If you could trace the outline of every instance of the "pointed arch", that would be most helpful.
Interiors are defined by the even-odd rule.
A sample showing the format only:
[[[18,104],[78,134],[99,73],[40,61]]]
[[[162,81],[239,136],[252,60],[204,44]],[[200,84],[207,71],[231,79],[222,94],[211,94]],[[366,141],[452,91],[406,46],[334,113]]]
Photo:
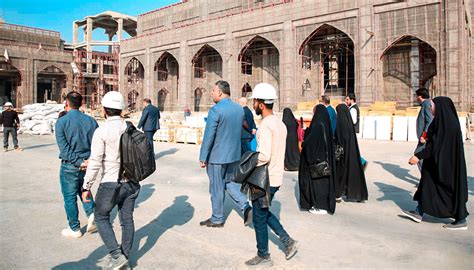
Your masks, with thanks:
[[[134,77],[139,79],[143,79],[144,77],[144,69],[143,64],[136,58],[134,57],[130,59],[125,68],[124,75],[128,76],[129,77]]]
[[[1,61],[0,64],[0,80],[4,87],[4,91],[1,92],[5,93],[0,97],[0,105],[2,105],[6,102],[10,102],[16,107],[21,107],[23,104],[22,100],[21,87],[23,79],[23,75],[21,71],[15,66],[11,62],[7,62]]]
[[[169,92],[166,88],[162,88],[158,93],[158,107],[161,112],[165,111],[165,107],[167,99]]]
[[[209,73],[214,73],[221,77],[222,77],[222,73],[223,59],[220,53],[213,47],[205,43],[192,58],[192,64],[194,72],[194,78],[206,78]]]
[[[270,41],[270,40],[259,35],[256,35],[247,42],[241,50],[238,57],[238,61],[242,61],[244,56],[249,48],[256,43],[258,43],[271,44],[271,45],[279,54],[279,51],[277,47],[274,42]]]

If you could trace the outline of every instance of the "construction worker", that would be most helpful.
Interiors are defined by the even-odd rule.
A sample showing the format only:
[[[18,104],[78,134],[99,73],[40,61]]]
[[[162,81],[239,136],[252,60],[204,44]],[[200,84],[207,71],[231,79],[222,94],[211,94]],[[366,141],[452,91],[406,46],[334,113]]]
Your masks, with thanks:
[[[18,145],[17,131],[20,127],[20,121],[17,112],[13,108],[13,104],[10,102],[6,102],[3,106],[4,111],[1,114],[0,121],[0,125],[3,125],[4,141],[4,151],[7,152],[8,150],[8,146],[9,136],[11,133],[14,146],[14,149],[18,151],[23,151]]]

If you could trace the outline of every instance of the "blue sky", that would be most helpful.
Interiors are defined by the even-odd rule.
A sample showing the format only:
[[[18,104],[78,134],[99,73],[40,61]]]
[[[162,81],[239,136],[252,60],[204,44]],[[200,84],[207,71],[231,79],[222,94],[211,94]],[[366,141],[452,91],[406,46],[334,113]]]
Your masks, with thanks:
[[[72,41],[72,22],[76,20],[82,19],[86,16],[93,15],[109,10],[118,12],[134,16],[168,5],[181,1],[179,0],[137,0],[133,1],[127,0],[111,0],[91,1],[65,0],[61,1],[55,0],[43,0],[39,1],[29,0],[0,0],[0,16],[5,22],[10,23],[52,30],[59,31],[62,39],[69,43]],[[94,31],[94,39],[102,38],[103,31]],[[83,35],[81,31],[79,33],[79,40],[82,40]]]

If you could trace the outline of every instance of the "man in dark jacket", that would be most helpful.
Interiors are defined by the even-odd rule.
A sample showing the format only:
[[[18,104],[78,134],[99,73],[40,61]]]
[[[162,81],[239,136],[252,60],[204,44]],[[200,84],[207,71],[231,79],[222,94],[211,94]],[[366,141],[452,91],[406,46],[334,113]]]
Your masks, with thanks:
[[[328,111],[330,119],[331,129],[333,135],[334,137],[336,129],[337,121],[337,117],[335,109],[330,105],[330,97],[326,95],[322,95],[320,99],[320,103],[325,106]]]
[[[17,133],[17,129],[19,129],[20,125],[20,121],[17,112],[13,110],[13,103],[7,102],[3,105],[4,110],[1,114],[0,120],[0,124],[3,125],[4,141],[4,151],[7,152],[8,150],[8,146],[9,136],[11,133],[14,146],[14,149],[18,151],[23,151],[18,145]]]
[[[145,134],[145,135],[151,142],[151,146],[153,150],[153,138],[156,131],[160,129],[160,122],[159,124],[160,114],[159,110],[157,107],[153,106],[151,101],[149,98],[145,98],[143,101],[144,108],[142,114],[141,118],[138,125],[138,129],[142,129]]]
[[[432,111],[432,102],[430,98],[429,91],[425,88],[421,88],[416,91],[417,100],[420,104],[421,108],[417,118],[416,125],[417,136],[419,140],[416,148],[414,154],[421,152],[425,147],[426,139],[426,133],[431,122],[433,118]],[[421,172],[422,166],[422,160],[417,164]]]
[[[244,113],[244,121],[242,130],[241,145],[242,151],[242,155],[246,152],[250,151],[251,149],[251,142],[253,139],[256,132],[256,126],[253,115],[252,111],[248,108],[247,103],[247,98],[243,97],[239,99],[239,104],[243,107]]]

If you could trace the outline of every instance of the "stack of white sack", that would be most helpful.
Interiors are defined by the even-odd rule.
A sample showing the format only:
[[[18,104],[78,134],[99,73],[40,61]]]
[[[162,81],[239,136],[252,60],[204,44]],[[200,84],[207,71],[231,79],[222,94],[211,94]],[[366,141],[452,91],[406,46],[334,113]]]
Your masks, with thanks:
[[[37,135],[48,135],[53,134],[55,125],[58,118],[60,112],[64,110],[64,104],[48,103],[38,103],[34,104],[27,105],[23,107],[23,114],[19,114],[20,124],[20,128],[19,133]]]

